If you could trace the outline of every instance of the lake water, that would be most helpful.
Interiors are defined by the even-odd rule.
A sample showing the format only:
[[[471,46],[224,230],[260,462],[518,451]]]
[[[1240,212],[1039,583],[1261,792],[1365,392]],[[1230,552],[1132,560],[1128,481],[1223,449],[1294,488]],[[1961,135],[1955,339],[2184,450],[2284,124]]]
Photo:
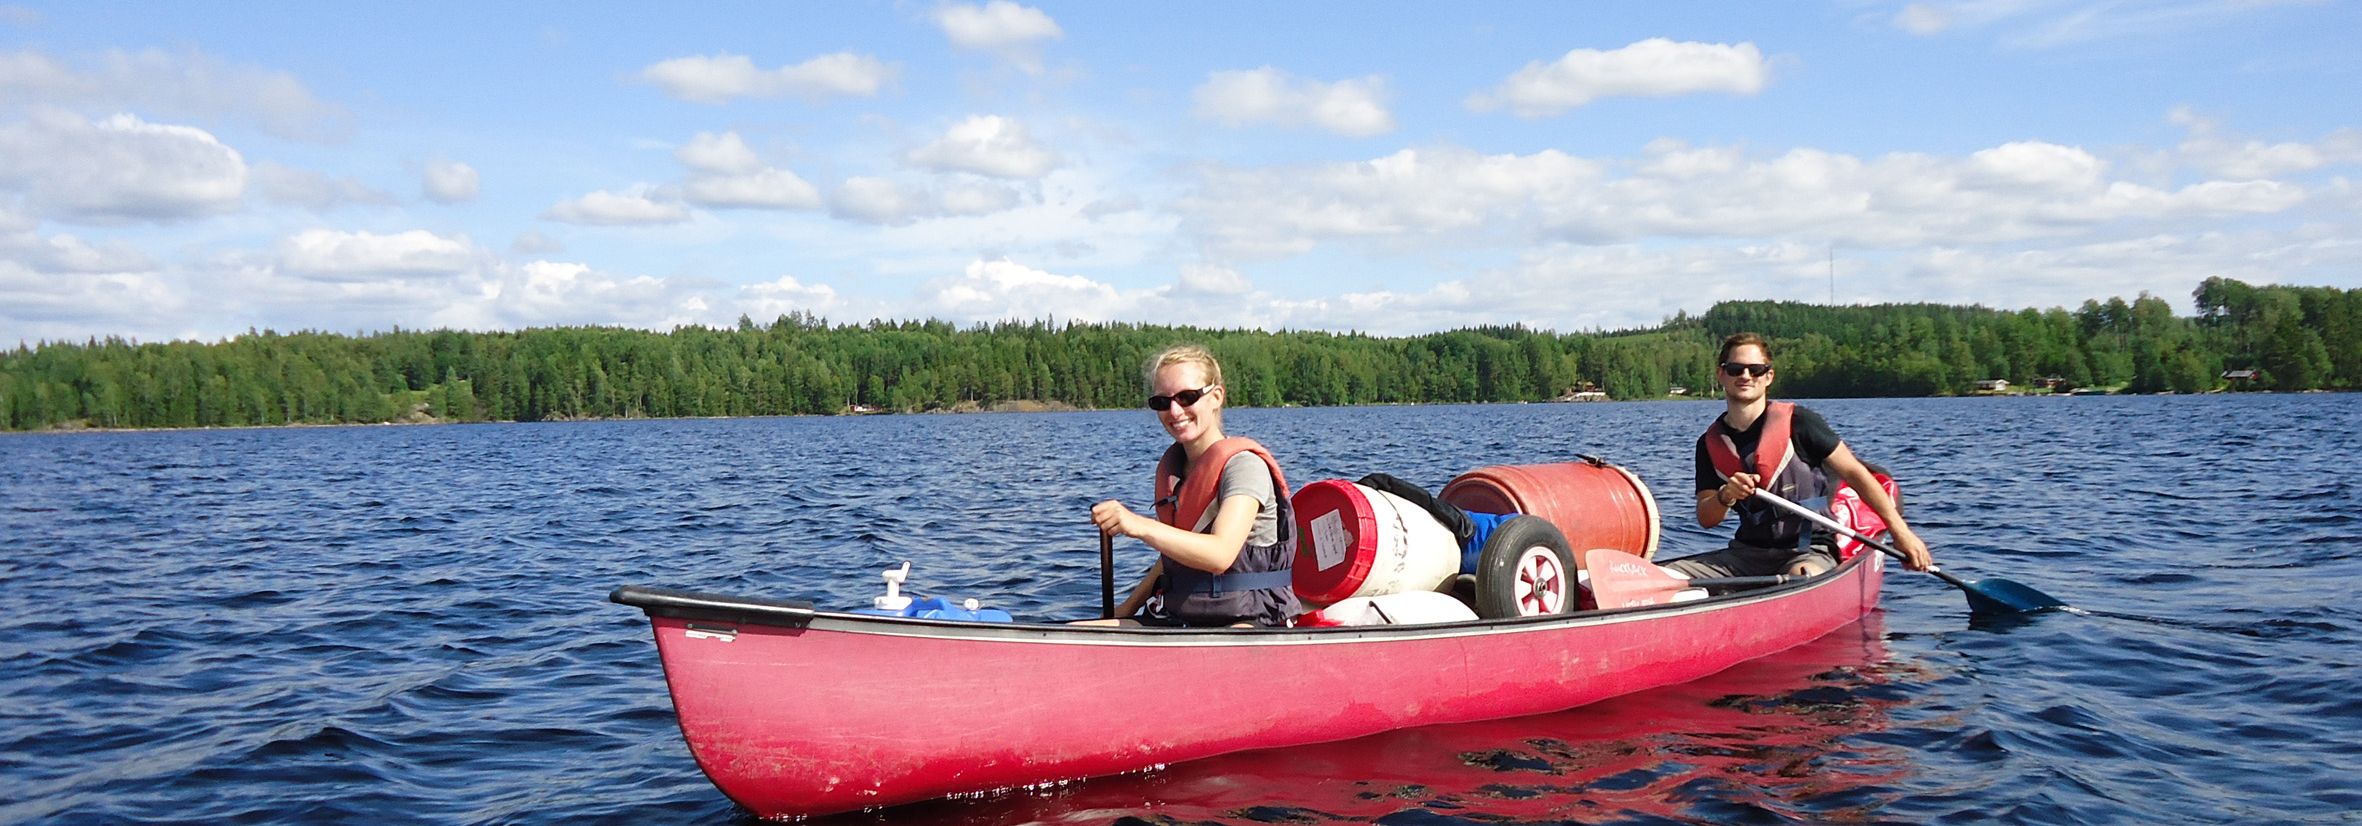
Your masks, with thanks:
[[[979,599],[1025,616],[1081,617],[1098,609],[1097,550],[1086,507],[1111,494],[1144,505],[1149,466],[1165,440],[1147,411],[21,435],[0,444],[0,822],[731,822],[745,817],[705,781],[680,740],[644,616],[603,599],[614,586],[639,583],[862,605],[885,567],[911,559],[913,591]],[[1896,471],[1918,530],[1955,574],[2011,577],[2093,611],[1972,624],[1961,594],[1931,577],[1893,569],[1881,613],[1818,642],[1675,688],[1535,718],[1409,730],[1343,743],[1224,756],[1140,775],[831,818],[830,823],[1380,822],[1394,824],[1597,822],[2354,822],[2362,808],[2362,663],[2354,589],[2362,580],[2361,395],[1824,400],[1815,403],[1859,453]],[[1473,466],[1602,456],[1635,470],[1667,505],[1665,556],[1721,544],[1688,521],[1690,443],[1716,403],[1231,410],[1228,429],[1270,444],[1296,484],[1384,470],[1433,488]],[[1134,543],[1118,550],[1124,571],[1145,566],[1148,553]]]

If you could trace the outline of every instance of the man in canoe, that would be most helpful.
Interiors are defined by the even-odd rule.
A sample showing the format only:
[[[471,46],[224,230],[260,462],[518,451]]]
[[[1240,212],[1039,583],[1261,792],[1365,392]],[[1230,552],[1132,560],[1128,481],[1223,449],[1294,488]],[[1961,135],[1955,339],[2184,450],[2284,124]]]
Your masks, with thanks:
[[[1092,508],[1092,520],[1105,534],[1137,538],[1159,553],[1160,557],[1113,615],[1152,625],[1199,627],[1248,626],[1282,627],[1301,610],[1292,588],[1291,571],[1296,546],[1284,475],[1270,453],[1251,439],[1224,436],[1221,413],[1227,396],[1217,361],[1204,347],[1182,344],[1157,353],[1145,366],[1149,406],[1174,441],[1157,465],[1155,519],[1138,514],[1112,498]]]
[[[1932,555],[1900,515],[1898,505],[1877,482],[1872,469],[1857,458],[1820,415],[1797,404],[1769,400],[1768,391],[1776,376],[1763,337],[1743,331],[1727,337],[1720,346],[1716,376],[1726,399],[1726,409],[1698,440],[1695,455],[1698,524],[1713,529],[1735,512],[1741,520],[1733,541],[1722,550],[1665,563],[1664,567],[1696,577],[1716,577],[1822,573],[1837,565],[1832,535],[1814,529],[1803,517],[1760,500],[1749,501],[1760,488],[1795,503],[1824,498],[1836,488],[1832,478],[1846,482],[1889,527],[1893,546],[1905,555],[1907,568],[1927,571],[1932,565]]]

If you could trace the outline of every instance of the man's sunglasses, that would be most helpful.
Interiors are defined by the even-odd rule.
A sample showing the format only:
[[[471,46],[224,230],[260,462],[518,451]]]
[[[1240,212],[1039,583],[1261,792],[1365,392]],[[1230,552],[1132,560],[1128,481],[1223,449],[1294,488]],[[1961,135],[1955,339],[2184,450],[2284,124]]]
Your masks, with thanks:
[[[1773,367],[1768,363],[1756,363],[1752,364],[1732,362],[1721,363],[1720,368],[1724,375],[1735,378],[1745,374],[1756,377],[1760,377],[1770,372]]]
[[[1152,395],[1147,400],[1147,407],[1156,411],[1166,411],[1176,402],[1184,408],[1192,406],[1218,385],[1208,385],[1198,389],[1180,391],[1172,395]]]

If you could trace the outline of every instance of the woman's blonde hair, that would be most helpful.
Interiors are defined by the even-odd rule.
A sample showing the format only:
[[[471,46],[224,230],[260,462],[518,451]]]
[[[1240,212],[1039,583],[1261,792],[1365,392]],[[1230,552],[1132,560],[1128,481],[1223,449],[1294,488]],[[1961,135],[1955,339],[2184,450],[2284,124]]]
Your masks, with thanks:
[[[1213,354],[1203,346],[1192,344],[1181,344],[1168,347],[1147,359],[1143,372],[1144,385],[1148,392],[1155,393],[1155,375],[1164,367],[1177,364],[1192,363],[1199,365],[1209,385],[1222,383],[1221,369]]]

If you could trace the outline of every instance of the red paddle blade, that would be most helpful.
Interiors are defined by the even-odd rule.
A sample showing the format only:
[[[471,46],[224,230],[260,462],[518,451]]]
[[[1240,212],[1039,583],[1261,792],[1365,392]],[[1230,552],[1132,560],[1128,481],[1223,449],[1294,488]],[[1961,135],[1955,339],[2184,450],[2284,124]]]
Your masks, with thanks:
[[[1585,563],[1595,601],[1602,610],[1654,605],[1672,602],[1675,595],[1691,587],[1689,580],[1676,576],[1633,554],[1611,549],[1593,549],[1585,552]]]

